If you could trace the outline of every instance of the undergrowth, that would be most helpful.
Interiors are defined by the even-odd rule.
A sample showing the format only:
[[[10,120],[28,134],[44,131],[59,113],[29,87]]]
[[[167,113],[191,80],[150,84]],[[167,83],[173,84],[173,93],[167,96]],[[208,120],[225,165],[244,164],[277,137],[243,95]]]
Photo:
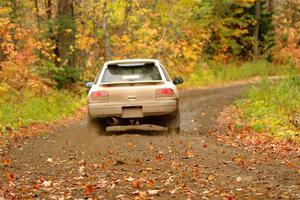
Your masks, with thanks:
[[[54,90],[43,96],[36,95],[31,91],[27,90],[26,92],[22,93],[15,92],[9,93],[5,93],[1,96],[0,101],[0,132],[4,134],[15,131],[21,127],[25,127],[37,123],[46,123],[56,121],[72,115],[78,108],[84,104],[83,98],[79,95],[76,95],[71,92],[62,90]]]
[[[254,87],[247,92],[244,99],[237,102],[237,106],[241,109],[242,113],[242,118],[245,120],[246,124],[251,126],[255,131],[260,132],[264,131],[269,133],[274,136],[284,138],[290,138],[296,140],[300,142],[300,78],[294,75],[293,75],[288,78],[277,82],[278,83],[272,83],[267,80],[263,80],[260,86]]]
[[[233,63],[225,64],[212,61],[205,63],[199,64],[192,74],[185,77],[186,81],[184,86],[188,87],[193,86],[207,86],[216,84],[220,84],[232,81],[242,80],[258,76],[260,77],[269,76],[273,76],[288,75],[288,66],[277,66],[268,62],[264,60],[259,60],[257,61],[252,61],[241,63]]]

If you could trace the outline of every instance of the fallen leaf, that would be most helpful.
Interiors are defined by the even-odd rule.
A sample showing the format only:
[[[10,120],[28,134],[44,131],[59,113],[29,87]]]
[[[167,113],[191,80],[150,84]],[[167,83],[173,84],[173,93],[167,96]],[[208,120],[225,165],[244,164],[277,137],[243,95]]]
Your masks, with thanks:
[[[48,163],[52,163],[53,161],[53,160],[50,156],[47,160]]]
[[[45,181],[41,184],[45,187],[50,187],[52,185],[52,181],[50,180],[49,181]]]
[[[125,162],[121,160],[117,160],[117,161],[112,164],[115,165],[124,165],[125,163]]]
[[[140,159],[138,159],[134,162],[138,165],[141,165],[141,163]]]
[[[157,195],[159,194],[160,190],[148,190],[148,194],[152,196]]]
[[[237,177],[236,180],[236,182],[241,182],[242,180],[242,178],[241,177]]]
[[[116,196],[116,199],[120,199],[125,197],[125,195],[120,194]]]
[[[80,162],[80,163],[82,166],[86,166],[87,164],[86,160],[82,159]]]
[[[152,188],[154,185],[155,181],[153,179],[149,179],[148,181],[147,179],[147,186],[148,188]]]
[[[4,159],[3,162],[3,166],[5,166],[5,167],[9,165],[11,161],[8,159]]]
[[[108,154],[113,155],[114,153],[114,151],[110,150],[109,149]]]
[[[86,175],[86,171],[84,166],[83,165],[79,167],[79,170],[78,170],[81,175],[84,176]]]
[[[157,162],[158,161],[162,160],[162,154],[157,154],[156,157]]]
[[[233,197],[232,196],[228,196],[227,199],[229,200],[233,200]]]
[[[153,146],[150,142],[150,145],[148,147],[151,151],[155,148]]]
[[[138,190],[135,191],[131,194],[135,195],[139,195],[140,191]]]
[[[193,158],[194,156],[194,152],[192,150],[188,150],[187,153],[187,157],[189,158]]]
[[[40,189],[40,185],[37,184],[33,186],[33,189]]]
[[[7,176],[8,180],[11,181],[15,178],[13,173],[9,172],[8,171]]]
[[[93,192],[93,186],[89,184],[90,185],[86,185],[85,188],[85,195],[87,196],[91,196]]]
[[[138,180],[134,180],[132,183],[133,188],[138,189],[140,188],[140,181]]]
[[[288,167],[293,168],[297,167],[296,166],[295,164],[291,162],[287,162]]]
[[[135,145],[131,142],[130,142],[127,144],[128,148],[133,148],[134,146]]]
[[[210,181],[214,179],[216,178],[212,175],[211,174],[208,178],[209,182]]]
[[[125,179],[124,177],[125,181],[129,181],[130,182],[136,179],[132,178],[133,177],[125,177]]]

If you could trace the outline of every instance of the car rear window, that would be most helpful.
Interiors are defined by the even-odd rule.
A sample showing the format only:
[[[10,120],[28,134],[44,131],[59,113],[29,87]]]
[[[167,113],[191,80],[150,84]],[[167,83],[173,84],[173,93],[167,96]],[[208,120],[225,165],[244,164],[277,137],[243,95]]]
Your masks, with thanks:
[[[101,82],[103,83],[118,82],[125,82],[146,81],[157,81],[162,80],[162,78],[158,69],[154,63],[134,63],[130,64],[121,64],[109,65],[105,71]]]

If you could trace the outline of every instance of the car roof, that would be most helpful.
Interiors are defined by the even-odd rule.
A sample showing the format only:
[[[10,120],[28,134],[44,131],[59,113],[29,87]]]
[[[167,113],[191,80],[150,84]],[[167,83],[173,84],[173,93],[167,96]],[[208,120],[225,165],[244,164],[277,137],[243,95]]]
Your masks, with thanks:
[[[122,64],[125,63],[157,63],[160,61],[156,59],[126,59],[124,60],[114,60],[106,62],[105,65],[119,64],[122,63]]]

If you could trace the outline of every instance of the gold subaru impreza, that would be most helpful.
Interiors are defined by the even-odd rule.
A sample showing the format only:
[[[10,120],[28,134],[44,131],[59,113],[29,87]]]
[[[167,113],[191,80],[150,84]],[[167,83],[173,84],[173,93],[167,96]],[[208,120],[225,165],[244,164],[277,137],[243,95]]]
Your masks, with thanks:
[[[147,130],[165,130],[169,133],[179,133],[180,129],[180,122],[179,99],[178,92],[175,85],[183,83],[183,79],[179,78],[171,79],[166,70],[159,60],[149,59],[131,59],[127,60],[119,60],[106,62],[96,78],[94,82],[87,82],[86,87],[90,88],[88,95],[88,127],[95,129],[103,134],[107,131]]]

